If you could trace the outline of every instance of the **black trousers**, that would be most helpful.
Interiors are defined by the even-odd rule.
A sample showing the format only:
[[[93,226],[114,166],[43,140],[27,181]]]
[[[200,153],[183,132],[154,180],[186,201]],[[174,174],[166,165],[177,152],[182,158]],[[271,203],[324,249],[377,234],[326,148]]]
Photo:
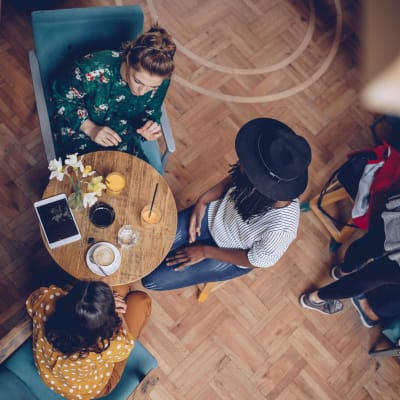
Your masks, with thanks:
[[[318,296],[324,300],[350,298],[365,293],[374,312],[381,318],[395,316],[400,314],[400,267],[396,262],[391,260],[386,256],[382,256],[384,249],[384,235],[383,220],[380,218],[372,224],[368,233],[361,238],[351,244],[347,250],[341,267],[342,271],[347,273],[352,272],[339,280],[321,288],[318,291]]]

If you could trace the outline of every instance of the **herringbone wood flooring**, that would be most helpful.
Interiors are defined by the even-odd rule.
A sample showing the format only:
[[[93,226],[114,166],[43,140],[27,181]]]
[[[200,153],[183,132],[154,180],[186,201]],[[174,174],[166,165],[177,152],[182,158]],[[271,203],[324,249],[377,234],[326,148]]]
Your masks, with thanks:
[[[314,196],[336,167],[342,163],[350,150],[363,148],[373,143],[368,127],[375,117],[360,107],[358,95],[361,84],[359,58],[360,3],[354,0],[343,2],[340,14],[340,1],[240,0],[143,0],[137,2],[145,8],[147,28],[156,16],[178,41],[177,70],[167,98],[167,107],[177,145],[177,153],[171,157],[166,174],[180,209],[193,203],[199,194],[221,179],[236,160],[233,141],[239,127],[250,118],[268,116],[282,120],[310,141],[313,152],[309,186],[302,199]],[[329,237],[314,215],[306,212],[302,217],[297,240],[278,264],[267,271],[258,270],[245,277],[227,283],[211,295],[206,304],[197,303],[195,287],[164,293],[152,293],[155,311],[141,339],[159,360],[160,381],[151,394],[152,400],[285,399],[347,399],[355,400],[399,398],[400,368],[396,358],[371,359],[366,352],[379,335],[379,328],[369,330],[363,327],[356,312],[346,300],[344,313],[330,317],[304,310],[298,306],[298,296],[305,290],[329,281],[328,267],[340,257],[328,252]],[[3,6],[0,28],[0,162],[1,200],[0,337],[24,314],[24,299],[35,287],[53,282],[61,284],[69,279],[49,258],[42,243],[32,203],[40,197],[48,178],[47,166],[42,145],[28,65],[27,51],[33,46],[29,11],[12,7],[7,0]],[[128,4],[125,0],[68,0],[57,4],[61,7]]]

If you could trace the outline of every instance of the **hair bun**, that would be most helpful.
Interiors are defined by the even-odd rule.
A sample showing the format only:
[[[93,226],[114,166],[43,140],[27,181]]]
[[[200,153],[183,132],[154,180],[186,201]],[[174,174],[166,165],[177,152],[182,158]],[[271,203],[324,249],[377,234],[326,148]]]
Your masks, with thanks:
[[[170,77],[174,69],[174,63],[173,58],[176,51],[176,46],[171,37],[166,30],[155,24],[146,32],[137,37],[136,39],[124,45],[122,54],[129,66],[138,66],[151,74],[155,74],[164,77]]]

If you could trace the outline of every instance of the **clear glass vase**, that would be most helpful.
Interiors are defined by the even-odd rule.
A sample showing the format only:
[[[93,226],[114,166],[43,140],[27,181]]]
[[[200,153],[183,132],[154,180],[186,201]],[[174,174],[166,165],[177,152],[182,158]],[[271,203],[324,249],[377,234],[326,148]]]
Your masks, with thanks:
[[[80,189],[73,191],[68,197],[68,204],[71,209],[75,210],[79,210],[84,208],[83,205],[83,194]]]

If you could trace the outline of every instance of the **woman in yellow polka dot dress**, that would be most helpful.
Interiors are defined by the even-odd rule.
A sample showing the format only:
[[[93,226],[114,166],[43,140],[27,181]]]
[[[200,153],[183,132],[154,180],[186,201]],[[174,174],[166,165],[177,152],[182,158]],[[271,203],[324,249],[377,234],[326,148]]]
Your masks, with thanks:
[[[27,310],[33,321],[33,348],[35,364],[42,379],[51,389],[68,399],[86,400],[102,397],[111,392],[120,379],[129,355],[133,348],[135,339],[139,336],[151,312],[151,299],[146,293],[137,291],[129,293],[125,300],[104,282],[78,282],[69,292],[53,285],[47,288],[41,288],[32,293],[26,301]]]

